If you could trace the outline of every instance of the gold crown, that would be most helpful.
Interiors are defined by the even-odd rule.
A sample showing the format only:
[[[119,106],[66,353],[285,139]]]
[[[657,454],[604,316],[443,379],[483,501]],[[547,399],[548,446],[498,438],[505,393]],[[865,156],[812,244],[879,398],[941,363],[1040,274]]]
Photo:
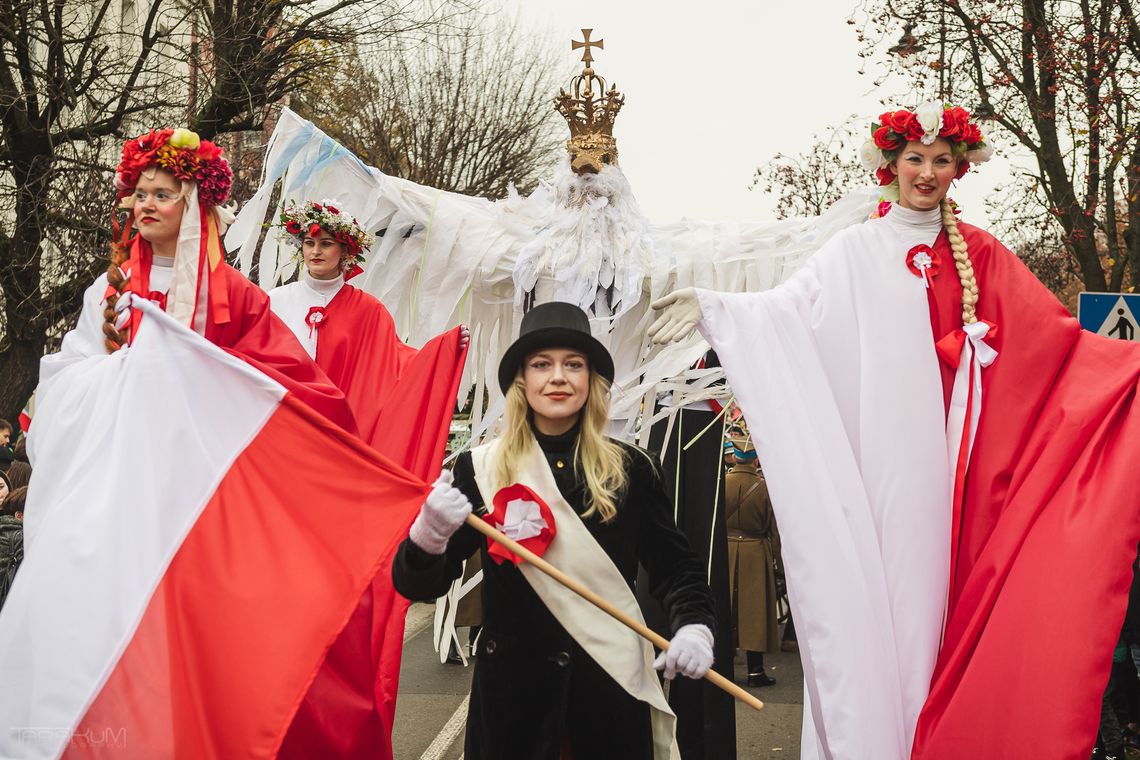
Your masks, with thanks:
[[[569,93],[563,88],[555,99],[555,107],[566,120],[570,129],[571,138],[567,143],[574,171],[600,171],[602,164],[616,164],[617,154],[616,141],[612,134],[614,122],[626,98],[612,84],[607,91],[605,79],[597,74],[592,67],[592,48],[604,49],[604,40],[591,41],[592,29],[582,29],[584,41],[572,41],[572,50],[584,48],[582,59],[584,66],[582,73],[573,78]]]

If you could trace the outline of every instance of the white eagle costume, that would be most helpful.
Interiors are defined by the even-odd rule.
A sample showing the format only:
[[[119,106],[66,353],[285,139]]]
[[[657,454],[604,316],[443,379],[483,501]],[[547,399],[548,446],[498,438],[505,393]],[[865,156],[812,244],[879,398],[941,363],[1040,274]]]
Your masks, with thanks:
[[[525,308],[551,300],[574,302],[590,314],[594,334],[607,346],[617,365],[611,409],[613,435],[646,443],[655,394],[673,392],[675,404],[726,396],[729,391],[713,383],[723,377],[722,369],[689,369],[709,348],[699,336],[664,348],[652,347],[646,336],[651,319],[650,301],[681,287],[692,286],[721,291],[762,291],[781,283],[837,231],[868,218],[878,198],[877,190],[856,191],[818,217],[761,222],[697,222],[651,223],[642,212],[618,163],[612,126],[625,98],[593,71],[589,41],[583,59],[585,68],[554,101],[572,131],[565,161],[526,198],[512,191],[498,202],[439,190],[394,177],[368,166],[312,124],[285,108],[270,140],[261,185],[226,236],[227,249],[237,252],[239,270],[256,273],[258,283],[267,290],[293,278],[299,261],[295,249],[273,229],[262,235],[271,200],[277,199],[272,219],[289,200],[334,198],[378,239],[355,284],[381,301],[393,315],[400,337],[415,347],[459,322],[471,326],[472,343],[460,398],[475,389],[474,440],[497,418],[501,396],[494,376],[499,355],[511,341]],[[485,389],[492,401],[489,411],[482,408]]]

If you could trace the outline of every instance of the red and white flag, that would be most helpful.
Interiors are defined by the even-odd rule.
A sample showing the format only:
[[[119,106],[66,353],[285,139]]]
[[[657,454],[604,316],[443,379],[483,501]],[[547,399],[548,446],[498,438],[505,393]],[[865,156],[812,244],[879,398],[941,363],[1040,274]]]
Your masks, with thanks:
[[[327,650],[386,557],[393,552],[428,490],[426,485],[294,399],[282,386],[152,308],[130,349],[74,363],[40,390],[30,445],[35,467],[26,513],[26,558],[0,616],[0,757],[15,758],[110,756],[117,758],[273,758],[295,711]]]

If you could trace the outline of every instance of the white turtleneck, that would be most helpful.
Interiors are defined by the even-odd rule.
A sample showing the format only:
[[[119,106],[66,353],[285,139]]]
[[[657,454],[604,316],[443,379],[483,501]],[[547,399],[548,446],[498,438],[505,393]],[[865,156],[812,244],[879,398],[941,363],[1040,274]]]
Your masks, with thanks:
[[[925,211],[910,209],[895,203],[887,214],[882,218],[882,222],[890,227],[909,246],[920,244],[932,245],[943,227],[941,207]]]
[[[343,278],[339,276],[329,280],[319,280],[311,276],[306,269],[302,267],[299,279],[294,282],[269,291],[271,309],[290,329],[304,348],[311,358],[316,358],[318,330],[311,330],[304,320],[313,306],[325,308],[346,284]]]
[[[340,275],[328,280],[320,280],[311,276],[306,268],[302,268],[299,280],[308,289],[320,300],[311,305],[326,306],[345,284],[344,278]]]
[[[162,293],[166,293],[169,289],[173,277],[174,257],[156,256],[152,256],[152,263],[149,280],[149,286],[150,290]]]

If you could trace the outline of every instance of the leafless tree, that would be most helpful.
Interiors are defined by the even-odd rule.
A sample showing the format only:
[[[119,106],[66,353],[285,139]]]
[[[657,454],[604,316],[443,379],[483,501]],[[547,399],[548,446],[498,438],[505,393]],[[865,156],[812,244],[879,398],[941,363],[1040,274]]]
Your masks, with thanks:
[[[316,83],[291,102],[293,107],[370,164],[390,174],[435,188],[490,198],[502,198],[511,182],[525,191],[550,171],[559,154],[558,150],[565,125],[552,109],[553,96],[558,92],[557,58],[547,41],[526,35],[516,22],[501,16],[473,18],[461,28],[440,30],[421,45],[387,45],[377,49],[359,48],[344,60],[333,80]]]
[[[776,217],[818,216],[848,192],[858,187],[873,184],[873,178],[863,169],[858,160],[858,148],[863,138],[859,138],[853,128],[841,128],[822,136],[813,136],[814,143],[806,152],[792,156],[778,153],[766,164],[755,170],[751,188],[759,188],[777,198]]]
[[[994,194],[985,200],[989,219],[996,220],[1002,242],[1022,260],[1046,286],[1071,307],[1066,296],[1070,291],[1079,290],[1080,279],[1075,260],[1067,251],[1062,238],[1063,231],[1053,215],[1048,212],[1041,196],[1040,184],[1033,176],[1017,175],[1009,182],[996,188]]]
[[[994,118],[989,127],[1002,140],[1022,146],[1033,158],[1035,166],[1018,188],[1035,187],[1027,199],[1040,202],[1087,290],[1120,290],[1128,281],[1140,282],[1140,235],[1123,236],[1123,229],[1140,229],[1140,34],[1133,0],[867,0],[855,22],[871,56],[902,30],[898,43],[891,48],[888,66],[918,80],[939,79],[946,97]]]
[[[191,127],[205,138],[225,132],[261,129],[269,107],[284,100],[297,91],[327,83],[352,46],[408,45],[423,41],[445,40],[472,15],[478,15],[471,0],[255,0],[198,0],[201,4],[194,29],[201,31],[201,70],[193,94]]]
[[[165,99],[171,75],[163,64],[178,25],[188,12],[155,0],[137,16],[124,17],[121,3],[106,0],[66,0],[48,5],[22,0],[0,0],[0,285],[4,307],[4,331],[0,339],[0,414],[11,420],[36,384],[38,363],[49,329],[73,308],[97,269],[96,256],[82,255],[45,273],[42,256],[45,250],[69,252],[93,244],[98,224],[89,213],[69,214],[94,199],[81,194],[91,188],[82,174],[87,169],[99,174],[98,147],[138,117],[174,104]]]
[[[0,301],[3,307],[0,331],[0,416],[13,420],[37,382],[38,361],[52,339],[72,325],[83,291],[104,266],[112,197],[111,178],[121,137],[150,127],[189,123],[205,136],[260,127],[267,108],[338,59],[343,47],[361,39],[390,40],[403,35],[424,35],[447,25],[469,6],[465,0],[253,0],[241,3],[211,0],[56,0],[50,4],[19,0],[0,0]]]

